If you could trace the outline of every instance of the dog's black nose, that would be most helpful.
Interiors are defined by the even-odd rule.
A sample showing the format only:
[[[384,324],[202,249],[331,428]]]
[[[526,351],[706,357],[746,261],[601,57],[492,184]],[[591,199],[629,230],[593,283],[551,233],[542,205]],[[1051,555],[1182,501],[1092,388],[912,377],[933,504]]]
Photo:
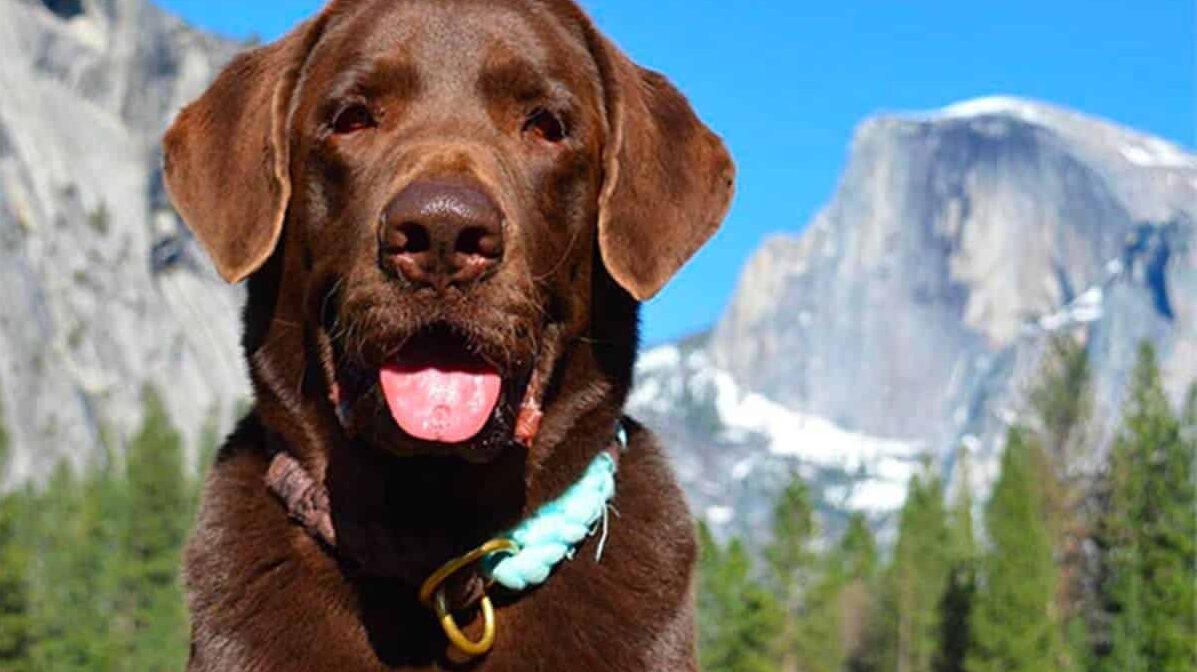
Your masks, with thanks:
[[[380,230],[380,262],[386,270],[399,275],[416,285],[428,286],[442,292],[449,287],[479,280],[496,268],[503,255],[502,213],[492,199],[479,189],[466,184],[427,181],[409,184],[387,206],[382,215]]]

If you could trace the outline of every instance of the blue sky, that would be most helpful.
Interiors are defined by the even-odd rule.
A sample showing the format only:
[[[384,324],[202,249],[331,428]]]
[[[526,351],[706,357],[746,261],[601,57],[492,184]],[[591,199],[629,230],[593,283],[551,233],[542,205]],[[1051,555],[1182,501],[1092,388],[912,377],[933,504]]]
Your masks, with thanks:
[[[881,112],[929,109],[981,95],[1012,94],[1059,103],[1156,134],[1193,148],[1197,123],[1197,19],[1192,0],[1109,1],[1105,0],[902,1],[698,0],[582,0],[599,25],[637,61],[666,73],[688,94],[703,118],[726,139],[739,166],[738,196],[723,230],[644,312],[644,341],[655,344],[706,328],[717,320],[735,287],[741,267],[766,236],[800,231],[834,190],[855,125],[867,116]],[[231,36],[273,39],[324,3],[317,0],[246,2],[242,0],[159,0],[161,4],[199,25]]]

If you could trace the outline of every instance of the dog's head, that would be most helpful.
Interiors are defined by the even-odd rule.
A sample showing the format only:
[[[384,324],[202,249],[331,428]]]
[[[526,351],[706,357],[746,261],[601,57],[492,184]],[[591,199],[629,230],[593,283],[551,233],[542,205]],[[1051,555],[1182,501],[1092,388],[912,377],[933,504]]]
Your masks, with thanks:
[[[600,35],[568,0],[490,2],[413,0],[340,0],[281,40],[238,57],[200,99],[182,112],[165,138],[166,179],[174,204],[228,281],[252,278],[246,342],[256,383],[287,404],[331,399],[346,430],[399,454],[451,453],[480,461],[492,457],[511,441],[518,410],[536,373],[551,375],[572,344],[592,338],[609,302],[632,304],[653,296],[718,227],[730,202],[734,169],[721,141],[700,122],[683,96],[660,75],[637,67]],[[274,337],[285,340],[297,352],[267,351]],[[624,338],[635,341],[634,318]]]

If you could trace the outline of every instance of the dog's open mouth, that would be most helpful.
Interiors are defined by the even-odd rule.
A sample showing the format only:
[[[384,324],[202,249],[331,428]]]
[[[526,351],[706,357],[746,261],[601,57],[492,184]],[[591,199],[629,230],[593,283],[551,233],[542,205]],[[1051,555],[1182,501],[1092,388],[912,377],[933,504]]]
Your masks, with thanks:
[[[351,435],[398,455],[454,455],[474,461],[490,460],[517,439],[518,418],[529,391],[535,357],[532,353],[518,355],[513,345],[469,330],[452,322],[434,322],[406,334],[366,336],[367,347],[353,347],[353,357],[333,341],[335,367],[330,395],[339,423]]]
[[[454,444],[469,441],[480,433],[493,415],[503,387],[503,380],[497,368],[471,352],[460,339],[428,335],[417,336],[403,348],[394,360],[382,367],[379,373],[379,383],[389,410],[396,424],[411,437],[424,441]]]

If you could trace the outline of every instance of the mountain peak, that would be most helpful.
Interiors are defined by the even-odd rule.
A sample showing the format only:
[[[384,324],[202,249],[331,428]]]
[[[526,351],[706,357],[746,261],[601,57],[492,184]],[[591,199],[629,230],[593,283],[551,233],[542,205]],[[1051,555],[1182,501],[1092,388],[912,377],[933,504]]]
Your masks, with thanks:
[[[682,478],[700,508],[714,523],[731,519],[749,531],[767,525],[767,508],[757,497],[780,484],[794,467],[812,484],[821,505],[880,513],[900,505],[905,481],[917,470],[923,452],[948,475],[958,446],[970,447],[982,486],[995,471],[1007,427],[1026,412],[1025,393],[1052,338],[1064,334],[1084,341],[1094,371],[1095,453],[1079,459],[1095,465],[1122,406],[1136,344],[1147,339],[1157,345],[1168,390],[1179,393],[1197,374],[1196,284],[1197,156],[1171,142],[1048,103],[999,95],[967,101],[930,112],[877,115],[860,126],[843,176],[830,202],[800,234],[772,238],[747,265],[734,299],[705,346],[692,353],[652,352],[640,366],[630,409],[687,453],[677,458]]]
[[[931,113],[940,118],[954,118],[998,115],[1013,116],[1032,122],[1041,122],[1047,118],[1064,115],[1075,117],[1084,116],[1047,102],[1032,99],[1006,95],[991,95],[956,102]]]
[[[1121,125],[1115,122],[1082,113],[1048,102],[1008,95],[993,95],[961,101],[936,110],[894,115],[901,120],[927,123],[980,120],[997,117],[1038,127],[1054,133],[1073,143],[1090,146],[1097,145],[1117,153],[1126,162],[1140,168],[1158,168],[1197,172],[1197,154],[1172,142]]]

